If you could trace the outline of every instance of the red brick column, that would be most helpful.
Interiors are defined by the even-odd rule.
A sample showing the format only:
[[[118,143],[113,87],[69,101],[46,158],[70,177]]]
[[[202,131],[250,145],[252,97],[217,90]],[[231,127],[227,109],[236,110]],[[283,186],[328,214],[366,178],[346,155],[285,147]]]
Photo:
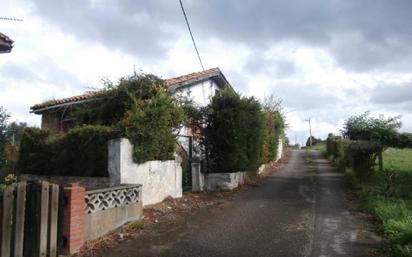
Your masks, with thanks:
[[[84,243],[85,210],[85,188],[81,187],[76,183],[72,183],[64,186],[64,193],[66,201],[63,213],[63,238],[64,254],[71,255],[78,252]]]

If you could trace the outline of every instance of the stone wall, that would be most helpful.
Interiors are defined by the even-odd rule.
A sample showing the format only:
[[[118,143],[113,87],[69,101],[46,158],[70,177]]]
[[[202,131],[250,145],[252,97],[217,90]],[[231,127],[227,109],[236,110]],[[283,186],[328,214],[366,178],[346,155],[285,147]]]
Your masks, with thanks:
[[[182,196],[182,169],[179,161],[172,160],[162,161],[150,161],[140,164],[133,163],[132,152],[132,146],[127,138],[118,139],[110,140],[108,146],[108,162],[109,175],[112,183],[117,184],[142,184],[142,198],[143,206],[160,202],[169,197],[177,198]]]

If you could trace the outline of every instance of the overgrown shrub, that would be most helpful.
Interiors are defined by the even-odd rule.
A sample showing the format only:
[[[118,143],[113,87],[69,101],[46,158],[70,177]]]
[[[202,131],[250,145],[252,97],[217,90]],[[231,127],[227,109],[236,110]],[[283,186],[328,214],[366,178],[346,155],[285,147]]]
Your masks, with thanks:
[[[277,156],[279,143],[283,136],[284,132],[284,120],[281,114],[277,111],[274,112],[270,111],[263,111],[263,118],[264,126],[262,130],[263,134],[262,155],[262,162],[265,163],[275,160]]]
[[[327,154],[337,163],[340,168],[343,168],[347,166],[349,161],[347,155],[347,151],[351,142],[352,141],[341,139],[341,137],[330,135],[327,140]]]
[[[122,78],[116,86],[110,82],[106,82],[105,90],[100,92],[96,100],[88,102],[76,108],[74,114],[77,125],[88,124],[100,124],[117,127],[121,132],[121,136],[127,137],[133,145],[133,157],[135,162],[140,163],[152,160],[162,160],[173,159],[173,155],[175,148],[177,132],[177,128],[182,124],[184,117],[184,112],[178,101],[167,90],[162,80],[153,75],[147,74],[134,74],[133,76]]]
[[[53,168],[53,159],[54,150],[58,149],[53,149],[54,145],[52,141],[51,133],[49,130],[37,128],[27,128],[23,131],[19,153],[19,158],[17,166],[19,171],[23,173],[26,173],[42,175],[48,175],[52,174]]]
[[[173,154],[175,150],[177,139],[177,129],[183,121],[184,115],[183,110],[165,88],[160,85],[154,84],[149,84],[148,88],[152,92],[150,96],[146,97],[143,95],[130,93],[130,97],[133,101],[130,109],[126,112],[125,116],[119,124],[126,137],[130,140],[133,145],[133,158],[135,162],[140,163],[152,160],[168,160],[173,159]]]
[[[213,98],[207,109],[207,113],[205,135],[205,140],[208,157],[208,166],[209,172],[232,172],[257,169],[261,161],[263,120],[262,119],[260,103],[254,98],[246,98],[229,89],[225,89],[218,92]]]
[[[412,133],[398,133],[393,139],[392,143],[391,141],[391,145],[392,147],[401,148],[412,148]]]
[[[347,156],[346,158],[349,162],[350,166],[358,177],[359,177],[361,181],[366,181],[372,172],[373,168],[376,164],[376,160],[378,156],[378,154],[382,151],[382,147],[379,143],[366,141],[353,141],[348,145],[347,152]]]
[[[53,135],[47,130],[36,128],[26,128],[22,135],[18,166],[19,172],[38,175],[84,176],[97,177],[103,177],[108,175],[107,164],[107,141],[116,135],[111,128],[98,125],[89,125],[78,127],[71,130],[65,135]]]

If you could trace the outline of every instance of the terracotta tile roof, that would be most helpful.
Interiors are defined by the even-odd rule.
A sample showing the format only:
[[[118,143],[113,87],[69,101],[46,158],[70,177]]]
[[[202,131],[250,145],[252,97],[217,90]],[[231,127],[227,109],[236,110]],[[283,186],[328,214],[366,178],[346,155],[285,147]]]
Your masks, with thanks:
[[[181,76],[173,78],[165,79],[165,83],[167,87],[171,87],[176,85],[187,84],[193,81],[197,81],[201,79],[204,79],[221,74],[221,72],[219,68],[213,68],[204,71],[196,72]]]
[[[179,86],[182,86],[213,77],[220,76],[227,82],[219,68],[213,68],[204,71],[196,72],[181,76],[173,78],[166,79],[164,80],[165,84],[168,88],[175,88]],[[102,91],[96,91],[92,92],[88,92],[84,94],[56,100],[51,100],[35,105],[30,108],[32,112],[38,112],[42,109],[56,106],[63,105],[70,103],[81,102],[91,99],[95,98],[102,94]]]

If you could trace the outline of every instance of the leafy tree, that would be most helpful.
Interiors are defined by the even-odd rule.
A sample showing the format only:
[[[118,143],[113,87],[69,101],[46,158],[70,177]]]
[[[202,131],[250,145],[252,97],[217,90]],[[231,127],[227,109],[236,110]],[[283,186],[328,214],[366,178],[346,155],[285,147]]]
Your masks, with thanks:
[[[11,122],[7,127],[5,132],[6,136],[11,143],[11,144],[15,146],[19,146],[22,136],[24,129],[27,128],[27,123],[23,122],[18,122],[20,123],[15,122]]]
[[[310,146],[310,139],[312,138],[312,146],[316,145],[317,144],[322,142],[322,139],[318,138],[316,138],[313,136],[311,136],[311,138],[309,136],[306,142],[306,146]]]
[[[352,140],[360,140],[375,141],[387,146],[391,144],[398,133],[397,129],[401,127],[400,116],[392,117],[387,118],[382,115],[379,116],[379,118],[369,117],[370,112],[366,112],[358,116],[353,116],[346,120],[342,133],[345,138]]]
[[[383,172],[383,160],[382,153],[384,149],[392,144],[398,136],[398,129],[401,127],[400,116],[388,117],[381,115],[377,118],[371,117],[369,112],[366,112],[358,116],[351,116],[345,123],[342,133],[345,138],[352,140],[358,140],[369,141],[368,145],[363,142],[362,147],[355,148],[350,152],[357,152],[351,155],[363,160],[368,159],[369,168],[366,170],[371,170],[371,164],[376,162],[375,161],[377,157],[379,161],[379,169]]]

